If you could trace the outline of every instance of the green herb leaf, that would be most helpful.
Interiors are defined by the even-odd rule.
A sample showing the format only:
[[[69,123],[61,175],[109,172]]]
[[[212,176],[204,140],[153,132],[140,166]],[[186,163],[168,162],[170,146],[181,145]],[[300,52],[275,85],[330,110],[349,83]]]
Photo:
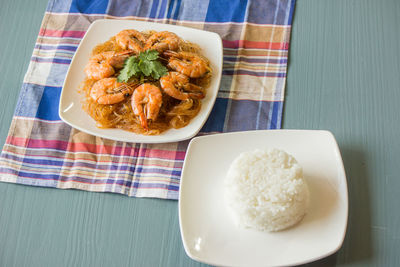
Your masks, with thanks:
[[[160,79],[163,76],[167,75],[167,71],[168,71],[166,67],[162,65],[159,61],[152,61],[152,77],[156,79]]]
[[[150,76],[151,72],[152,72],[150,68],[150,66],[151,60],[150,62],[146,61],[143,61],[141,60],[138,65],[140,70],[144,75],[145,76]]]
[[[139,54],[139,59],[143,60],[144,61],[150,61],[158,59],[158,56],[159,54],[157,50],[148,50]]]
[[[120,82],[128,82],[129,79],[133,76],[138,73],[139,70],[136,65],[137,65],[137,57],[130,57],[125,61],[124,66],[124,67],[121,71],[117,79],[119,83]]]
[[[150,76],[155,79],[158,79],[163,76],[167,74],[167,68],[157,61],[159,53],[155,50],[149,50],[139,53],[139,56],[132,56],[128,58],[125,62],[124,67],[121,71],[118,77],[118,82],[127,82],[132,76],[141,77]]]

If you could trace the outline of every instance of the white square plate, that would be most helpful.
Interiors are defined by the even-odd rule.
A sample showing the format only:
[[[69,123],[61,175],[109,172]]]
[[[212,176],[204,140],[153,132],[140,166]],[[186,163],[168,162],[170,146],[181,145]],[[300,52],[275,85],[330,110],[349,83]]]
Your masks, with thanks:
[[[348,209],[348,199],[346,178],[341,156],[334,137],[329,131],[299,130],[265,130],[219,134],[194,138],[189,145],[184,164],[181,180],[179,203],[179,217],[181,233],[185,251],[192,259],[217,266],[282,266],[302,264],[325,257],[337,251],[342,245],[347,225]],[[310,190],[310,206],[308,212],[302,221],[295,226],[286,230],[272,233],[246,229],[241,229],[236,226],[224,200],[224,180],[228,169],[233,160],[242,152],[258,149],[276,148],[283,150],[294,156],[302,167],[304,175]]]
[[[128,20],[96,20],[89,28],[81,42],[73,58],[66,76],[62,90],[59,108],[59,116],[65,122],[75,128],[90,134],[106,138],[120,141],[142,143],[161,143],[179,141],[191,138],[198,133],[208,117],[214,104],[219,87],[222,70],[223,51],[221,38],[218,34],[211,32],[179,26],[138,21]],[[207,90],[206,96],[202,101],[202,107],[199,113],[187,126],[180,129],[171,129],[157,136],[147,136],[117,129],[98,129],[95,122],[82,108],[81,101],[83,96],[78,93],[79,84],[84,80],[84,68],[88,61],[92,50],[95,46],[108,40],[114,35],[125,29],[168,31],[173,32],[185,40],[198,44],[202,49],[202,54],[209,59],[213,74],[210,86]]]

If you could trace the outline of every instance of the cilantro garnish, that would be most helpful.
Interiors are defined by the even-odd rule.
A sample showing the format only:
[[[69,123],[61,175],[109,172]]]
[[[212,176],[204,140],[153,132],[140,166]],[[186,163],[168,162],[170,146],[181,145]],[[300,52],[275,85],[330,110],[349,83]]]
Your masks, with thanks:
[[[124,66],[120,73],[118,77],[118,82],[127,82],[132,76],[136,76],[141,78],[150,76],[155,79],[158,79],[163,76],[167,74],[167,68],[157,61],[159,53],[155,50],[149,50],[139,53],[139,56],[132,56],[128,58],[125,62]]]

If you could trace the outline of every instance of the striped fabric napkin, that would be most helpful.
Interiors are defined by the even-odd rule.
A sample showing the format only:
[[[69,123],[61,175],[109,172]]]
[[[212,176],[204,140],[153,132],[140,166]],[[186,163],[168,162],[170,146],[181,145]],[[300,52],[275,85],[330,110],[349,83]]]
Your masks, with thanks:
[[[58,115],[59,98],[65,76],[73,55],[90,24],[97,19],[128,19],[181,25],[216,32],[222,37],[224,49],[223,75],[216,103],[200,134],[262,129],[276,129],[281,127],[281,123],[291,24],[295,0],[227,0],[223,1],[209,0],[160,0],[144,1],[108,0],[50,0],[41,27],[28,70],[26,74],[8,136],[0,157],[0,181],[36,186],[60,188],[71,188],[91,191],[119,193],[137,197],[153,197],[177,200],[182,166],[189,141],[163,144],[143,144],[118,142],[89,135],[72,128],[61,121]]]

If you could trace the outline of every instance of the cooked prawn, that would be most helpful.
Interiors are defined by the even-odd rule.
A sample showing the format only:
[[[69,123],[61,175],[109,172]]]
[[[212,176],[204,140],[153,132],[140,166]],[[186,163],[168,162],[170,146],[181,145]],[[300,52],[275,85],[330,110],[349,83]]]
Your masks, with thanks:
[[[180,100],[197,99],[201,99],[205,96],[203,92],[201,87],[190,83],[188,77],[180,73],[176,72],[168,72],[168,74],[160,79],[160,83],[162,88],[165,93],[174,98]]]
[[[100,104],[114,104],[118,103],[122,101],[131,94],[132,88],[129,84],[121,83],[117,82],[117,78],[105,78],[98,81],[93,85],[91,89],[90,94],[93,100]]]
[[[122,69],[124,66],[125,61],[128,57],[134,53],[134,51],[132,50],[125,50],[127,51],[116,52],[108,59],[108,63],[116,69]]]
[[[143,34],[138,31],[131,29],[127,29],[129,30],[124,30],[120,32],[116,35],[116,41],[120,47],[121,46],[124,49],[130,49],[137,53],[144,51],[144,47],[146,42],[146,38]]]
[[[167,50],[172,50],[174,51],[178,49],[179,45],[179,37],[175,34],[171,32],[165,31],[161,31],[163,32],[157,32],[150,36],[146,43],[145,50],[152,49],[152,50],[156,50],[160,53],[161,53]]]
[[[102,52],[93,56],[89,59],[89,63],[86,66],[84,70],[88,78],[98,80],[105,78],[110,77],[115,74],[115,69],[119,69],[123,67],[124,62],[126,58],[133,52],[128,50],[129,51],[118,52],[110,51]]]
[[[183,52],[165,51],[164,55],[170,56],[168,66],[173,69],[183,74],[192,78],[198,78],[203,76],[206,72],[210,70],[207,62],[203,58],[198,55],[194,53],[182,51]]]
[[[88,78],[98,80],[114,75],[115,71],[114,69],[107,61],[109,58],[114,52],[110,51],[111,52],[103,52],[96,55],[95,55],[89,59],[89,63],[86,66],[84,70]]]
[[[144,129],[148,130],[148,125],[147,120],[156,121],[160,108],[162,104],[162,93],[158,87],[149,83],[145,83],[136,88],[132,96],[131,102],[132,108],[134,114],[139,117],[141,124]]]

